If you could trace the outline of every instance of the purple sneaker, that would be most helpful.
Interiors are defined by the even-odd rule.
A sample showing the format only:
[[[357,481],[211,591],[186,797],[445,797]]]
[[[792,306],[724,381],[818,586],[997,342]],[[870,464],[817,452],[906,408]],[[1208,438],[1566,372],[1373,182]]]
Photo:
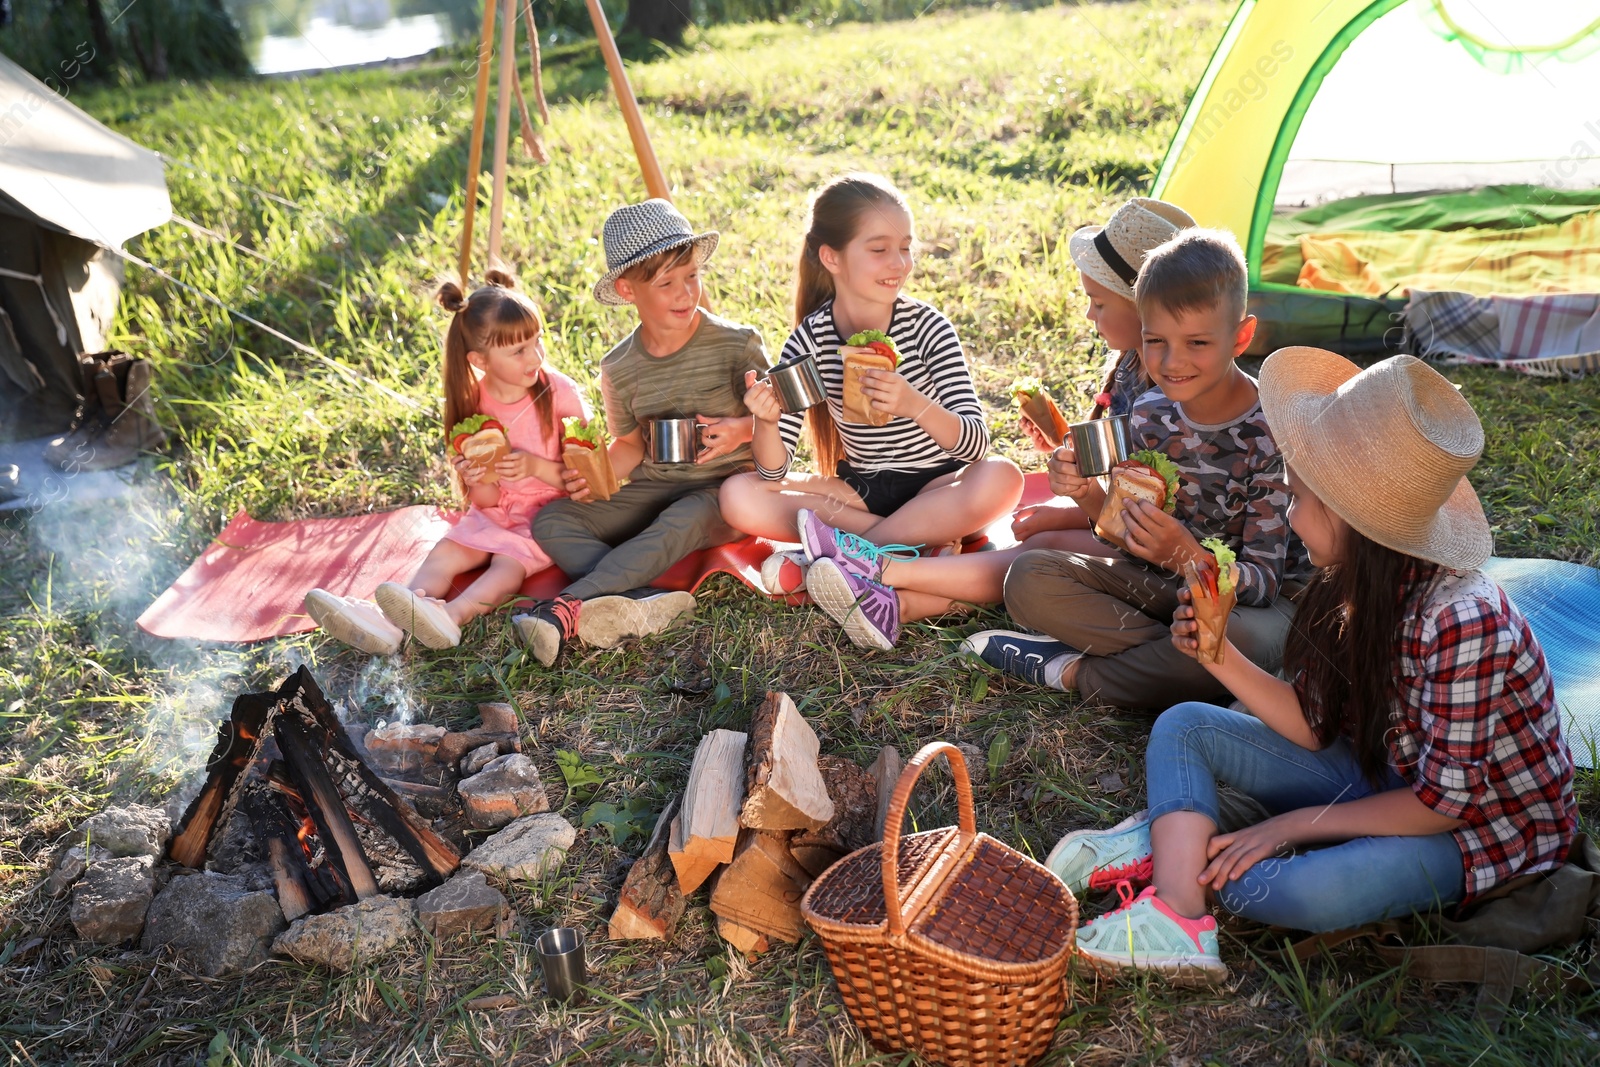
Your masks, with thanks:
[[[906,560],[918,558],[917,547],[898,544],[879,546],[857,535],[842,531],[826,524],[811,509],[800,509],[797,518],[797,525],[802,548],[809,562],[825,558],[832,559],[843,569],[873,582],[878,582],[888,561],[897,559]]]
[[[813,601],[838,623],[856,646],[887,651],[894,648],[899,631],[899,604],[894,590],[848,569],[841,558],[824,557],[815,561],[807,571],[806,588]]]

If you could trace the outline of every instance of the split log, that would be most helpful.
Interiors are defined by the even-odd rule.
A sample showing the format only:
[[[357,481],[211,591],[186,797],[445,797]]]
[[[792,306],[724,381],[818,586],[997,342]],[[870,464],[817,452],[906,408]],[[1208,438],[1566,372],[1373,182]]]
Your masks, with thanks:
[[[834,815],[821,830],[806,830],[789,839],[789,849],[797,862],[815,877],[858,848],[864,848],[875,840],[874,823],[878,813],[878,790],[871,773],[854,761],[835,755],[827,755],[817,762],[830,799],[834,802]]]
[[[820,829],[835,815],[825,782],[817,767],[819,742],[810,725],[804,720],[787,694],[770,691],[752,718],[746,792],[739,822],[746,828],[771,831]]]
[[[676,873],[667,856],[669,829],[674,820],[681,802],[675,798],[660,815],[644,851],[631,867],[620,893],[618,903],[609,922],[608,935],[610,939],[658,939],[669,940],[686,907]]]
[[[896,748],[886,745],[881,748],[876,759],[869,769],[876,782],[877,809],[875,817],[873,842],[882,839],[889,805],[902,771],[902,762]]]
[[[766,936],[792,943],[798,942],[806,928],[800,909],[800,901],[811,878],[789,853],[786,834],[744,830],[732,862],[719,874],[709,905],[713,913]]]
[[[768,950],[770,946],[770,942],[766,935],[726,918],[718,917],[716,921],[716,927],[720,936],[731,945],[749,957],[753,957]]]
[[[853,761],[840,756],[822,756],[817,763],[835,810],[834,817],[819,830],[798,832],[789,842],[791,852],[796,860],[813,878],[844,856],[877,840],[874,829],[878,806],[876,784],[872,774]]]
[[[744,798],[743,766],[747,735],[737,731],[715,730],[703,737],[696,751],[678,818],[671,825],[668,853],[683,893],[693,893],[719,865],[732,860],[738,839],[740,806]]]

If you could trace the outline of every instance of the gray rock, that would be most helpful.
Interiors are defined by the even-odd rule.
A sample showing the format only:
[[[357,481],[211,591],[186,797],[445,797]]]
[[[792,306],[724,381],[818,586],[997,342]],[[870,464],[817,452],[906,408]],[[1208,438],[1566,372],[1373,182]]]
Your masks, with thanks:
[[[170,945],[177,956],[207,976],[217,977],[239,973],[266,960],[273,938],[287,926],[274,895],[252,890],[244,878],[210,872],[199,872],[175,878],[154,900],[147,915],[142,947],[147,951]]]
[[[480,829],[492,829],[504,826],[522,816],[549,811],[549,801],[535,766],[524,754],[513,753],[495,758],[477,774],[460,782],[458,788],[470,825]]]
[[[158,858],[163,854],[171,835],[171,823],[165,811],[159,808],[141,805],[131,805],[123,807],[112,808],[91,817],[80,826],[73,836],[73,843],[89,843],[96,847],[103,848],[112,856],[149,856]]]
[[[576,831],[568,821],[557,814],[545,813],[519,818],[490,837],[467,855],[462,864],[466,869],[479,871],[489,876],[505,879],[536,879],[560,866],[576,838]]]
[[[498,747],[495,743],[489,743],[472,750],[461,760],[460,772],[463,777],[470,777],[479,773],[486,766],[499,756]]]
[[[153,860],[150,856],[95,858],[74,888],[70,910],[71,921],[80,938],[104,944],[118,944],[138,937],[155,891]]]
[[[485,877],[480,871],[465,871],[457,874],[442,885],[416,899],[417,914],[423,926],[442,939],[462,932],[494,928],[509,912],[509,904],[502,893],[487,884]]]
[[[109,854],[101,850],[93,850],[92,846],[72,845],[58,851],[55,857],[53,869],[47,877],[44,888],[46,893],[55,899],[64,896],[85,872],[91,851],[93,851],[97,859],[109,859]]]
[[[298,920],[274,940],[272,952],[289,956],[301,962],[321,965],[337,973],[348,972],[358,959],[372,959],[415,935],[415,908],[410,900],[379,895],[320,915],[307,916]]]

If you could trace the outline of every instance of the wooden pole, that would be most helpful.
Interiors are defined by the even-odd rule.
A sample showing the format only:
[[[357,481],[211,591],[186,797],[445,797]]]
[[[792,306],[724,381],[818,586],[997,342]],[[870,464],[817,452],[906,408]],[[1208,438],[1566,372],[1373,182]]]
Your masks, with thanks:
[[[515,51],[516,0],[504,0],[500,54],[500,61],[493,164],[492,193],[490,209],[488,244],[488,263],[490,267],[502,267],[500,252],[503,224],[512,83],[517,78]],[[485,0],[491,6],[494,0]]]
[[[494,0],[485,0],[478,56],[476,91],[471,135],[469,143],[469,161],[466,179],[463,230],[458,263],[460,287],[465,291],[468,283],[478,179],[482,158],[482,141],[486,116],[489,69],[489,60],[493,50],[493,31],[496,5]]]
[[[619,52],[599,0],[586,0],[597,37],[633,146],[650,197],[670,200],[670,190],[652,146],[637,102],[627,78]]]

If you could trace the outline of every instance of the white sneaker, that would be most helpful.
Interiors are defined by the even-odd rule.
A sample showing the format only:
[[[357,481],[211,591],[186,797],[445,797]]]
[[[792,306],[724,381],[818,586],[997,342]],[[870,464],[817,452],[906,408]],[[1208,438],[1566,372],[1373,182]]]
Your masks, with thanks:
[[[437,650],[452,648],[460,645],[461,629],[448,615],[443,601],[421,595],[396,582],[385,582],[377,587],[374,597],[386,618],[398,627],[411,633],[426,647]]]
[[[577,635],[586,645],[602,648],[614,648],[626,637],[652,635],[669,627],[673,622],[695,610],[696,602],[691,593],[680,591],[647,592],[637,596],[627,594],[607,595],[584,600],[578,620]]]
[[[761,583],[768,593],[774,596],[788,595],[804,591],[809,563],[803,551],[791,550],[771,553],[763,562],[760,573]]]
[[[373,602],[352,597],[339,596],[320,588],[311,590],[304,598],[305,610],[322,630],[337,640],[372,655],[390,655],[398,651],[404,636],[403,631],[388,620]]]

